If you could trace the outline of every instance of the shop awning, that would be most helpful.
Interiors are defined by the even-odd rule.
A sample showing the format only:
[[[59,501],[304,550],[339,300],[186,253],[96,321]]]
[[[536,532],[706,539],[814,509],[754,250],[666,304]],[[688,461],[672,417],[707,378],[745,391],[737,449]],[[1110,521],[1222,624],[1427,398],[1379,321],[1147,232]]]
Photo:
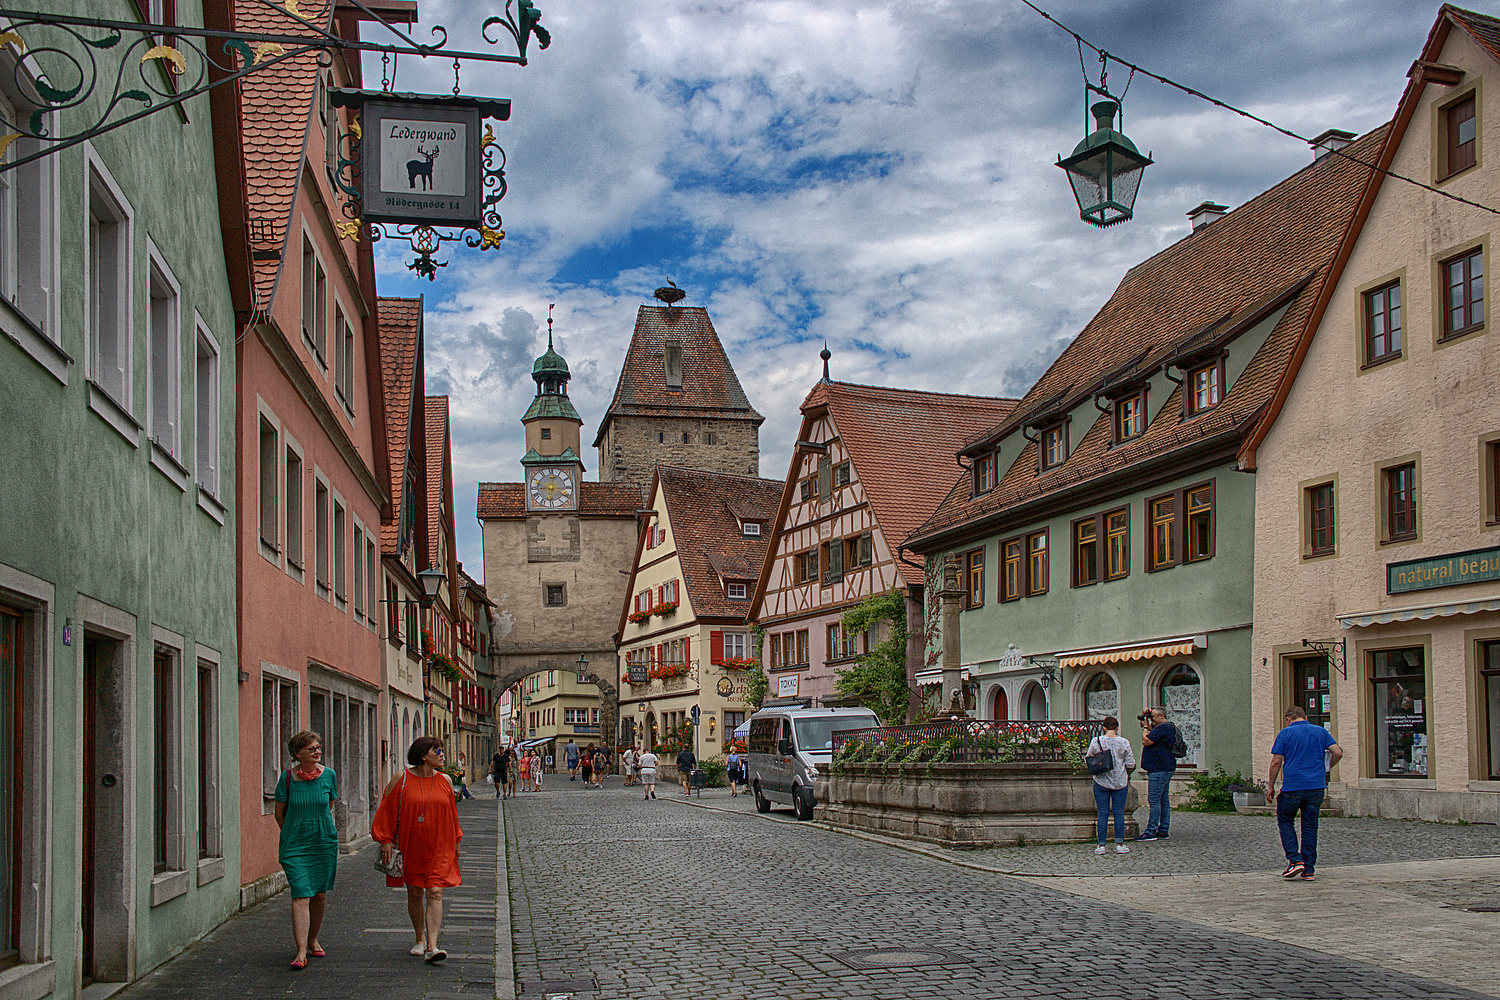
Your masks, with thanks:
[[[1492,598],[1470,601],[1386,609],[1339,615],[1335,616],[1342,628],[1362,627],[1377,624],[1383,624],[1500,610],[1500,596]]]
[[[1190,654],[1197,648],[1206,648],[1207,636],[1199,635],[1136,643],[1059,652],[1057,656],[1059,668],[1075,668],[1120,662]]]
[[[916,673],[915,677],[918,687],[941,686],[943,669],[939,668],[927,668]],[[970,679],[970,666],[964,665],[960,667],[961,681],[966,682]]]

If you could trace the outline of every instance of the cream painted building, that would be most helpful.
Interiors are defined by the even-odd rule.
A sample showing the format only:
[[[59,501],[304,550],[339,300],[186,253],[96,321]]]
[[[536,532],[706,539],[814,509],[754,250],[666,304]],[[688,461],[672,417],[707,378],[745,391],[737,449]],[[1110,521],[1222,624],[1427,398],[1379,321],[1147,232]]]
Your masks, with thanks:
[[[1388,176],[1373,175],[1319,306],[1325,308],[1273,402],[1269,430],[1241,451],[1241,466],[1256,471],[1253,732],[1255,770],[1264,777],[1284,709],[1295,701],[1330,729],[1347,755],[1333,771],[1329,797],[1354,815],[1500,822],[1500,404],[1500,349],[1485,305],[1496,216],[1445,196],[1494,205],[1500,182],[1500,20],[1444,7],[1417,63],[1380,156],[1391,171],[1435,186],[1437,194]]]
[[[622,742],[655,746],[667,732],[692,719],[692,708],[699,707],[696,755],[703,759],[721,754],[725,736],[748,717],[745,689],[755,651],[747,623],[750,601],[782,490],[780,481],[658,465],[640,534],[618,631]]]

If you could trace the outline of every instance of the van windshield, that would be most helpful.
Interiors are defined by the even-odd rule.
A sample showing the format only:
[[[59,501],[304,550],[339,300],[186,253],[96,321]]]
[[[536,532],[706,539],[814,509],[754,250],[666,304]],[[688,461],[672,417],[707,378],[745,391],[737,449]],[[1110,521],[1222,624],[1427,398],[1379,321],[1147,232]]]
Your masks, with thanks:
[[[801,719],[794,720],[797,746],[802,751],[828,751],[832,749],[833,733],[837,731],[875,727],[880,725],[873,715],[844,715]]]

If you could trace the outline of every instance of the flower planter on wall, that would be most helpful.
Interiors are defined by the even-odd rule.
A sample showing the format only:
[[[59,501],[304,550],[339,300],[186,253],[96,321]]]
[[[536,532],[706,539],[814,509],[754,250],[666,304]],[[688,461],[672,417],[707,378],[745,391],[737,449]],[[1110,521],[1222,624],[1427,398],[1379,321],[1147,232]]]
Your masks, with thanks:
[[[981,848],[1025,843],[1094,841],[1097,815],[1091,776],[1060,763],[964,763],[846,764],[830,777],[822,818],[838,826],[933,843],[950,848]],[[1137,835],[1137,825],[1130,815],[1140,802],[1133,785],[1126,801],[1126,836]]]

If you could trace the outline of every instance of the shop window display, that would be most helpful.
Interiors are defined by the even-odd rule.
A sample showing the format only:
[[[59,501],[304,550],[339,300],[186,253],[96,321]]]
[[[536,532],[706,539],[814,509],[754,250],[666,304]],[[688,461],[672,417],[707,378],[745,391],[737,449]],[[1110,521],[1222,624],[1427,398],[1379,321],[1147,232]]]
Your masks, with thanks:
[[[1486,710],[1486,741],[1488,761],[1487,775],[1492,780],[1500,780],[1500,641],[1484,642],[1481,647],[1481,674]]]
[[[1372,654],[1372,673],[1376,754],[1376,777],[1424,777],[1428,775],[1428,736],[1424,648],[1414,648],[1378,651]]]
[[[1085,688],[1085,719],[1102,719],[1108,716],[1117,716],[1119,709],[1119,696],[1114,680],[1109,674],[1101,672],[1093,677]]]
[[[1185,663],[1179,663],[1170,668],[1161,683],[1161,704],[1168,714],[1168,718],[1178,729],[1188,750],[1188,756],[1180,761],[1178,766],[1201,766],[1203,762],[1202,685],[1200,677],[1193,667]]]

